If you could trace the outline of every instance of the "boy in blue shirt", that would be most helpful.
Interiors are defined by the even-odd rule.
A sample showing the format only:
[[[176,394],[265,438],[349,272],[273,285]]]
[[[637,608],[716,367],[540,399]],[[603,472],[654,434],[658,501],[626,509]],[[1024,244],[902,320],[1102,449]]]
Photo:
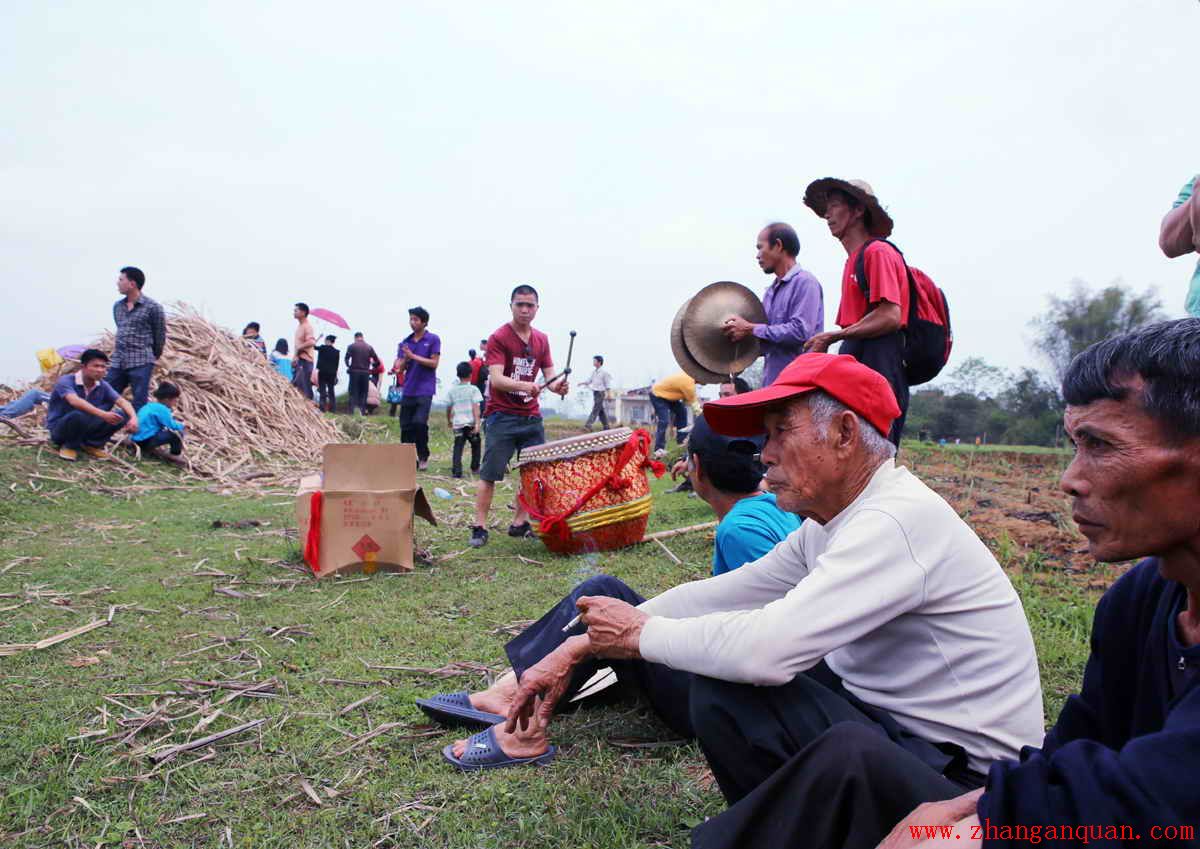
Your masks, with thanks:
[[[155,401],[145,405],[139,413],[139,430],[133,437],[133,442],[143,450],[153,452],[162,456],[160,452],[154,450],[161,446],[169,446],[170,456],[177,459],[183,450],[182,435],[185,427],[171,415],[180,398],[180,390],[175,384],[165,381],[160,383],[153,394]]]
[[[714,433],[702,416],[696,416],[688,441],[687,468],[695,493],[711,507],[719,520],[713,556],[713,576],[731,571],[760,558],[800,526],[801,518],[778,508],[773,494],[760,491],[759,487],[765,470],[756,457],[762,448],[763,437],[733,438]]]

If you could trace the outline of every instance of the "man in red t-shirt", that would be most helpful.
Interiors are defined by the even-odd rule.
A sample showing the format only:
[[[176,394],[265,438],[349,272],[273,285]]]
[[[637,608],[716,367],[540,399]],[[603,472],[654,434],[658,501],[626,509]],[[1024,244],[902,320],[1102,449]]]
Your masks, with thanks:
[[[485,449],[481,465],[470,545],[481,548],[488,540],[487,521],[496,482],[504,479],[508,464],[514,453],[523,448],[544,443],[545,439],[538,397],[547,384],[538,385],[535,380],[538,370],[549,381],[553,368],[548,337],[531,326],[539,305],[538,294],[532,286],[520,285],[513,290],[510,300],[512,320],[493,332],[488,339],[486,352],[489,386],[485,427]],[[525,537],[533,534],[528,515],[518,502],[508,532],[509,536]],[[554,381],[550,390],[562,396],[568,393],[567,380]]]
[[[811,183],[806,189],[804,202],[828,223],[831,234],[842,243],[848,255],[843,269],[841,297],[836,319],[839,330],[816,334],[805,344],[805,351],[824,352],[835,342],[842,342],[839,353],[851,355],[888,379],[902,413],[893,423],[888,439],[899,447],[909,399],[909,389],[904,370],[904,333],[909,307],[909,290],[906,266],[900,253],[888,244],[877,242],[867,245],[868,240],[889,238],[893,228],[892,219],[880,205],[870,186],[865,182],[825,178]],[[857,258],[865,249],[864,266],[869,286],[869,298],[865,297],[856,275]]]

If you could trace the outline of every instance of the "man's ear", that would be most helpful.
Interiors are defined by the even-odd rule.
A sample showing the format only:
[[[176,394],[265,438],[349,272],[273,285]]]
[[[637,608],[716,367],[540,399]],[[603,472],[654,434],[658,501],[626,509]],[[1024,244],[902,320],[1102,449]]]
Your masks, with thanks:
[[[688,455],[690,460],[695,474],[699,480],[704,480],[706,479],[700,456],[698,453]]]
[[[854,446],[858,439],[859,423],[856,414],[848,410],[841,413],[834,421],[833,426],[837,429],[832,436],[835,449],[839,451],[847,451]]]

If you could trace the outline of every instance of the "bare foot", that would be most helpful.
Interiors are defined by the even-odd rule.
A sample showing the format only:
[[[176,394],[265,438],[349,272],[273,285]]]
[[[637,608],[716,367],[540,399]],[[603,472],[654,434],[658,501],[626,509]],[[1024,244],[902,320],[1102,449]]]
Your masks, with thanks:
[[[505,732],[503,723],[493,726],[496,739],[502,751],[508,756],[514,758],[527,758],[536,757],[548,751],[549,746],[545,730],[531,722],[528,730],[522,731],[518,726],[512,734]],[[454,757],[462,758],[467,746],[467,740],[457,740],[453,745]]]
[[[487,689],[478,693],[469,694],[470,701],[474,709],[500,715],[507,715],[508,711],[515,696],[518,687],[516,675],[509,669],[502,675]]]

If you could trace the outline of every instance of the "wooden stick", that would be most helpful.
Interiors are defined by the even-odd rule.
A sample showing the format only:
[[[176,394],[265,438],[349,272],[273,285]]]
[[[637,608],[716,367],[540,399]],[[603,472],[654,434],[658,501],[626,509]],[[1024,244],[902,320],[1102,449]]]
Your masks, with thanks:
[[[157,764],[174,757],[183,752],[193,750],[257,727],[268,721],[264,718],[242,724],[187,743],[171,746],[150,754],[149,759]]]
[[[655,538],[654,541],[675,565],[683,565],[683,562],[664,544],[660,538]]]
[[[34,643],[25,643],[0,645],[0,656],[7,656],[31,650],[41,650],[82,635],[98,628],[107,626],[111,620],[111,612],[110,617],[92,622],[51,636]]]
[[[645,535],[640,542],[657,541],[692,532],[711,529],[717,527],[718,522],[714,521],[679,528],[661,531]]]

